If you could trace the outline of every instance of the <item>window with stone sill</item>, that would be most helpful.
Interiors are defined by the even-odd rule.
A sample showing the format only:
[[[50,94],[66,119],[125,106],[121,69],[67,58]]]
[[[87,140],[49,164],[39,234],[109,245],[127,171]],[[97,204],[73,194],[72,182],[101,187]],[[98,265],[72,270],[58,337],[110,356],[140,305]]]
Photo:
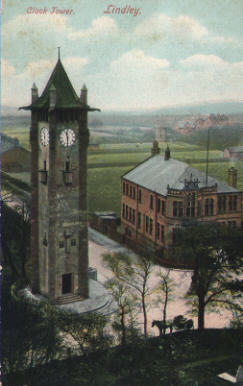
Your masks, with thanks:
[[[145,227],[146,232],[148,233],[149,229],[149,220],[148,216],[146,216]]]
[[[154,220],[150,219],[149,230],[150,235],[154,234],[153,233],[153,221]]]
[[[164,225],[161,225],[161,240],[163,243],[164,239]]]
[[[150,209],[153,209],[154,205],[153,202],[154,204],[154,199],[153,195],[150,195]]]
[[[159,239],[160,237],[160,224],[158,223],[156,223],[156,239]]]
[[[165,201],[163,201],[161,202],[162,206],[161,212],[163,216],[164,214],[165,216]]]

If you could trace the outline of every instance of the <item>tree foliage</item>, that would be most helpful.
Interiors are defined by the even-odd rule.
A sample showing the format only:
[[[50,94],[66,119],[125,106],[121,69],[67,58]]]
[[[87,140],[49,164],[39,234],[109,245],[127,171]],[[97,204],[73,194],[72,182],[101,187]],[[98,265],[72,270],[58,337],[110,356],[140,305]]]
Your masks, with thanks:
[[[183,255],[194,260],[194,267],[191,285],[187,295],[193,310],[198,316],[198,327],[200,330],[204,328],[204,317],[206,308],[215,311],[222,307],[241,310],[240,299],[242,296],[242,283],[239,278],[243,268],[242,261],[242,231],[238,229],[226,227],[217,223],[212,223],[208,224],[198,224],[192,227],[187,227],[179,231],[177,241],[169,248],[169,254],[179,256]]]
[[[134,257],[133,261],[130,256],[120,253],[114,254],[107,254],[103,256],[103,260],[105,263],[111,270],[116,280],[113,284],[122,286],[123,292],[125,291],[127,295],[126,302],[132,295],[133,299],[133,303],[134,307],[139,304],[143,314],[143,326],[144,336],[146,337],[148,333],[148,328],[147,313],[149,305],[148,304],[148,300],[154,289],[149,286],[149,279],[152,272],[153,267],[153,263],[149,258],[145,257],[138,257],[136,261]]]

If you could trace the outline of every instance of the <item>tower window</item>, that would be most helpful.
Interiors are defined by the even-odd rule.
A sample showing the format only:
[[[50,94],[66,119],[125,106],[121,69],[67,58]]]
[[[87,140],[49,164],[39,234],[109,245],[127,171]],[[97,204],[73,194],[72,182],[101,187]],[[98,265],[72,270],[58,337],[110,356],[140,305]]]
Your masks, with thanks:
[[[76,239],[72,239],[71,242],[71,246],[76,246]]]
[[[141,189],[139,189],[138,194],[138,202],[141,203],[142,201],[142,193]]]
[[[64,248],[64,241],[60,241],[59,244],[59,248]]]
[[[46,246],[48,245],[46,233],[45,234],[43,240],[43,245]]]

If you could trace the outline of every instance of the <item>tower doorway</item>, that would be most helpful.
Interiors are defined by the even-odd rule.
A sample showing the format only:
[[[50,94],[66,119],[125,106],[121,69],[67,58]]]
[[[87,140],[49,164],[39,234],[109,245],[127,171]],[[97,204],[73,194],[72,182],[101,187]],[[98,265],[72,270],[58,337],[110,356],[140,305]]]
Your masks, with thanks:
[[[72,291],[72,274],[70,273],[68,274],[66,274],[62,275],[62,294],[64,294],[71,293]]]

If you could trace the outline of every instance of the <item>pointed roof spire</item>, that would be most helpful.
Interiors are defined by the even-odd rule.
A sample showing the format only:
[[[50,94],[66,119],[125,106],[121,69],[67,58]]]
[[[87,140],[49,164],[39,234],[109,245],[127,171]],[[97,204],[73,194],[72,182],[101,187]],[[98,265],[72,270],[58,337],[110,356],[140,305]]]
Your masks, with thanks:
[[[32,90],[38,90],[37,85],[36,87],[35,81],[32,86]]]
[[[58,49],[58,60],[60,60],[60,48],[62,47],[57,47]]]
[[[38,97],[32,101],[31,105],[27,106],[20,107],[20,109],[30,110],[35,109],[49,109],[49,103],[50,91],[56,91],[55,109],[86,109],[89,111],[96,111],[100,109],[88,107],[87,102],[85,104],[81,102],[80,98],[77,95],[70,81],[61,61],[60,56],[60,47],[58,47],[58,60],[54,69],[40,97]],[[87,99],[87,89],[84,83],[83,90],[83,94],[86,95],[86,101]]]

